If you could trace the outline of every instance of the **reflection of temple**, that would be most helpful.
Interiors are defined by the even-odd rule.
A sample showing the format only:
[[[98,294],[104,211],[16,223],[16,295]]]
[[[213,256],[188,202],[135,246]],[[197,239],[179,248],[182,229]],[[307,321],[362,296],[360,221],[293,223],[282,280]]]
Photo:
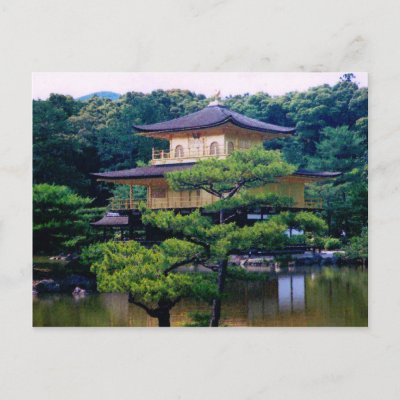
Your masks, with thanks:
[[[257,320],[262,320],[270,318],[274,318],[282,314],[295,313],[301,313],[305,311],[306,305],[306,296],[305,292],[306,282],[306,275],[303,273],[296,273],[292,274],[279,274],[273,279],[265,283],[254,282],[250,283],[245,295],[245,301],[247,304],[247,313],[248,321],[254,325]]]
[[[306,293],[307,275],[303,271],[293,273],[284,273],[273,276],[267,281],[234,282],[228,289],[228,297],[224,299],[222,312],[224,325],[235,326],[302,326],[306,324],[306,316],[307,302]],[[101,297],[102,305],[109,313],[109,326],[157,326],[157,320],[148,316],[143,310],[127,302],[126,295],[116,294],[106,294]],[[190,321],[189,312],[199,311],[205,313],[209,312],[209,305],[204,302],[200,302],[189,299],[184,299],[175,306],[172,311],[172,323],[176,326],[180,326]]]
[[[295,311],[304,311],[305,307],[305,274],[296,275],[292,274],[290,275],[283,275],[278,277],[278,296],[279,312],[283,312],[288,311],[292,312]]]

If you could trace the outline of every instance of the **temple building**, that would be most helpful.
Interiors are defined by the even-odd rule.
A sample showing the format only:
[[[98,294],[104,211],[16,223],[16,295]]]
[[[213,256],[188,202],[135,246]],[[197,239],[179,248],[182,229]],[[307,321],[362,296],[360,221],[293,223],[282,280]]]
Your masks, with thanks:
[[[235,150],[247,149],[255,145],[278,138],[285,138],[295,134],[295,128],[278,126],[250,118],[230,110],[217,102],[213,102],[201,110],[173,120],[147,125],[138,125],[132,127],[143,136],[165,140],[169,142],[169,150],[158,150],[153,147],[151,165],[132,169],[92,174],[97,180],[129,186],[129,196],[125,199],[111,199],[110,206],[110,212],[128,215],[137,210],[138,203],[143,200],[134,197],[133,186],[143,186],[147,188],[145,201],[150,209],[171,209],[185,211],[203,207],[217,200],[214,196],[202,190],[175,192],[169,188],[165,176],[169,172],[191,168],[199,160],[211,157],[225,158]],[[336,172],[321,172],[299,169],[295,174],[278,178],[276,182],[263,186],[263,190],[291,197],[295,201],[291,208],[298,209],[322,209],[322,203],[320,199],[312,199],[305,197],[305,186],[309,183],[335,177],[340,174]],[[107,216],[93,225],[107,225]],[[116,221],[114,213],[109,218],[114,218],[112,222]]]

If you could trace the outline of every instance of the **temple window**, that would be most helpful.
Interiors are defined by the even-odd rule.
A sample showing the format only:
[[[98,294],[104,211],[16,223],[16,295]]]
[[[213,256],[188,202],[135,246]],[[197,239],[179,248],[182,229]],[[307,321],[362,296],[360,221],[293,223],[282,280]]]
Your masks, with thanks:
[[[232,154],[234,150],[234,143],[231,141],[229,141],[227,147],[227,151],[228,155]]]
[[[184,151],[183,146],[179,145],[177,145],[175,149],[175,158],[182,158],[184,155]]]
[[[219,150],[218,143],[216,142],[212,142],[210,146],[210,155],[217,155],[219,154]]]

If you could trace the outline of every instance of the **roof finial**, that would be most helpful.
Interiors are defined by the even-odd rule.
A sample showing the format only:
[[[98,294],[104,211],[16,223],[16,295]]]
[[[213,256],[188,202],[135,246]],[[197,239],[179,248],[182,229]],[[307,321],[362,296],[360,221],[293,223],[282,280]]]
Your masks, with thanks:
[[[221,91],[219,90],[211,97],[210,98],[211,102],[207,105],[210,106],[220,106],[222,105],[221,98]]]

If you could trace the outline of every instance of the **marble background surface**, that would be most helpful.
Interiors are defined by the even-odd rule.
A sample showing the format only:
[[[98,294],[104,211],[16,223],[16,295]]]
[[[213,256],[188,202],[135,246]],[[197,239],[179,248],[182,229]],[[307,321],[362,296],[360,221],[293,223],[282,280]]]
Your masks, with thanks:
[[[182,0],[164,1],[0,0],[0,206],[0,398],[5,399],[198,399],[377,399],[394,400],[400,398],[400,315],[399,264],[400,146],[399,98],[400,86],[399,1],[326,1]],[[370,327],[366,329],[222,329],[218,330],[78,329],[31,329],[31,75],[34,71],[369,71],[370,85]]]

